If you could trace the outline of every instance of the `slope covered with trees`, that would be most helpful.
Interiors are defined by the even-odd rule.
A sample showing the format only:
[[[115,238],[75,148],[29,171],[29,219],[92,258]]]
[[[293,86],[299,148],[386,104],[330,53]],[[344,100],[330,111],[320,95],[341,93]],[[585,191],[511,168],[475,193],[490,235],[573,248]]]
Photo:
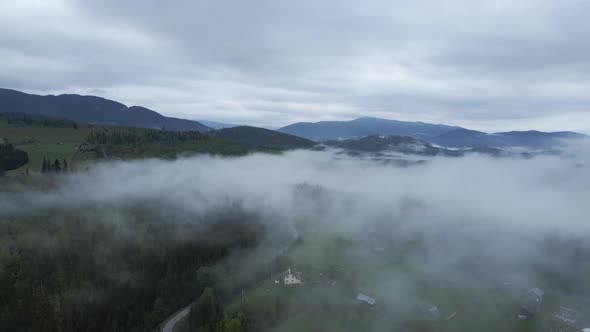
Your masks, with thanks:
[[[19,168],[27,163],[29,159],[28,155],[25,151],[15,148],[12,144],[8,143],[4,144],[0,142],[0,172],[9,170],[13,170]]]
[[[252,152],[274,152],[314,146],[314,142],[301,138],[266,129],[253,127],[239,127],[222,129],[205,133],[197,131],[176,131],[157,129],[80,124],[66,119],[51,118],[36,114],[9,113],[0,115],[0,138],[14,143],[15,147],[29,153],[30,161],[25,165],[32,172],[47,172],[53,170],[56,158],[62,165],[67,163],[70,169],[75,169],[80,162],[97,159],[114,158],[126,159],[141,158],[175,158],[179,155],[197,154],[202,153],[220,155],[242,155]],[[49,168],[46,162],[52,163]]]
[[[181,154],[189,154],[204,153],[224,155],[241,155],[250,151],[245,147],[239,144],[228,143],[212,136],[194,131],[177,132],[171,131],[151,129],[114,127],[100,127],[92,131],[79,147],[78,157],[103,158],[121,158],[125,159],[153,157],[164,158],[174,158]]]
[[[48,209],[25,215],[4,216],[0,228],[0,331],[126,331],[151,331],[176,309],[190,303],[196,295],[216,283],[217,278],[210,267],[224,258],[235,249],[246,249],[256,245],[265,230],[257,215],[245,211],[237,205],[231,204],[201,216],[194,215],[189,218],[171,220],[144,204],[130,204],[126,207],[107,211],[100,207],[88,207],[84,209]],[[223,274],[231,274],[231,266],[221,267]],[[44,187],[52,184],[38,184]]]
[[[311,148],[316,143],[307,139],[295,136],[272,130],[262,128],[246,126],[237,126],[239,127],[225,128],[211,132],[210,135],[229,143],[239,144],[255,150],[266,151],[280,151],[292,149]]]

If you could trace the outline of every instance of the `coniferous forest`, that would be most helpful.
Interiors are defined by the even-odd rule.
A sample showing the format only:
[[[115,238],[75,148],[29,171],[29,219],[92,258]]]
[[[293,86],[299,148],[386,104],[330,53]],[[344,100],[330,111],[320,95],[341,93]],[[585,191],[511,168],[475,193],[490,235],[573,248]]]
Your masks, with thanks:
[[[194,216],[182,222],[170,219],[139,205],[115,211],[105,211],[103,207],[87,207],[83,209],[50,209],[28,215],[3,217],[0,227],[0,331],[151,331],[170,314],[193,300],[194,294],[199,294],[208,287],[215,287],[217,280],[210,267],[226,257],[233,249],[253,247],[263,230],[254,215],[248,214],[236,206],[202,216]]]
[[[5,144],[0,144],[0,172],[10,170],[16,169],[26,164],[29,160],[28,154],[24,150],[16,149],[10,142]]]

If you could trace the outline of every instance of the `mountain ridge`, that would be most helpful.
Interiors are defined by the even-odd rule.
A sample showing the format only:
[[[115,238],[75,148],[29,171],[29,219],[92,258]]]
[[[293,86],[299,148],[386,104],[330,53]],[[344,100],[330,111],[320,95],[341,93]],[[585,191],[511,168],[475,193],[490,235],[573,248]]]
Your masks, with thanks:
[[[436,144],[449,147],[455,147],[459,148],[466,147],[488,147],[492,146],[501,147],[516,147],[520,146],[538,148],[545,148],[555,146],[562,145],[564,140],[578,139],[588,137],[579,133],[568,131],[542,132],[537,130],[519,131],[513,131],[489,133],[466,129],[458,129],[433,138],[430,142]]]
[[[520,146],[538,148],[544,148],[561,145],[563,140],[585,138],[589,136],[569,131],[544,132],[535,130],[488,133],[456,126],[452,126],[441,124],[433,124],[421,122],[413,122],[383,119],[368,117],[362,117],[353,120],[342,121],[299,122],[277,129],[279,131],[317,141],[322,141],[363,137],[374,135],[391,135],[412,137],[429,143],[453,148],[476,147],[515,147]]]
[[[42,95],[30,94],[15,90],[0,88],[0,113],[10,113],[39,114],[54,118],[61,118],[82,123],[127,126],[147,128],[164,128],[177,131],[192,130],[203,132],[211,129],[197,121],[168,117],[142,106],[127,106],[119,102],[96,96],[72,94],[50,95]]]
[[[372,117],[362,117],[347,121],[298,122],[280,128],[275,131],[315,141],[321,141],[378,135],[393,135],[410,137],[441,146],[461,148],[468,147],[520,147],[544,148],[562,145],[564,140],[589,137],[585,135],[569,131],[543,132],[535,130],[488,133],[451,125],[383,119]],[[128,106],[116,101],[97,96],[89,96],[74,94],[48,95],[37,95],[9,89],[0,88],[0,113],[12,113],[33,114],[90,124],[123,126],[180,131],[192,130],[202,132],[213,130],[199,121],[167,117],[151,109],[141,106]],[[237,127],[232,124],[210,122],[215,129]],[[269,134],[268,139],[274,139]]]
[[[318,141],[333,139],[357,137],[372,135],[393,135],[408,136],[422,139],[444,133],[460,127],[420,122],[414,122],[382,119],[370,117],[363,117],[351,120],[343,121],[298,122],[278,129],[278,131]]]

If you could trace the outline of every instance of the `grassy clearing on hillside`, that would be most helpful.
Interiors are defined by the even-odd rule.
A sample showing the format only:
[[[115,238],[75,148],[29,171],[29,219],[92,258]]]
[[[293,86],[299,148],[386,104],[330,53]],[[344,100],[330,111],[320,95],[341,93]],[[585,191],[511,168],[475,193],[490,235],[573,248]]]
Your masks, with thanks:
[[[241,311],[252,317],[266,321],[273,332],[310,331],[358,331],[362,330],[397,331],[434,331],[445,332],[468,331],[539,331],[548,325],[553,314],[562,304],[554,285],[537,285],[547,291],[542,310],[537,319],[526,321],[514,319],[528,287],[514,287],[504,285],[501,276],[486,278],[476,282],[440,275],[430,275],[414,263],[415,252],[381,242],[376,238],[368,242],[331,232],[319,222],[299,229],[301,241],[285,252],[284,264],[303,274],[304,284],[297,286],[286,286],[281,283],[275,284],[274,279],[282,279],[284,271],[274,270],[272,276],[249,289],[245,289],[242,295],[235,298],[226,308],[232,311]],[[370,307],[354,299],[359,292],[376,298],[376,305]],[[580,310],[580,317],[588,317],[581,302],[568,304]],[[438,318],[429,317],[429,308],[437,307],[440,313]]]
[[[91,130],[91,126],[83,125],[53,126],[49,125],[45,125],[41,122],[34,122],[29,124],[21,122],[8,121],[6,117],[0,115],[0,138],[4,139],[14,144],[16,148],[26,151],[29,156],[29,162],[20,168],[7,173],[10,174],[23,174],[28,167],[30,173],[35,173],[41,170],[43,158],[57,159],[61,160],[66,159],[71,166],[74,156],[80,143],[87,137]]]
[[[174,159],[180,155],[206,154],[236,156],[243,155],[253,152],[278,153],[285,150],[310,147],[314,142],[260,128],[246,127],[229,130],[222,130],[206,134],[188,131],[182,132],[143,128],[89,125],[77,124],[68,120],[47,118],[38,116],[13,113],[15,114],[0,114],[0,141],[10,142],[17,148],[27,152],[31,161],[18,169],[8,172],[11,175],[40,172],[44,158],[48,158],[52,164],[55,159],[66,160],[69,166],[75,168],[84,162],[100,159],[119,159],[156,158]]]

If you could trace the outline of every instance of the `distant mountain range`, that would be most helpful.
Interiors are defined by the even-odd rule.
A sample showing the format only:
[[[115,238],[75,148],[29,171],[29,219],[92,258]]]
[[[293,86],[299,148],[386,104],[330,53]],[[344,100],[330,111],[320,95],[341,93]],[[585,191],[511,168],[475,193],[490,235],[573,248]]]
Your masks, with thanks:
[[[317,141],[321,141],[333,139],[344,139],[354,137],[361,137],[371,135],[390,135],[407,136],[421,139],[425,139],[440,135],[456,129],[461,129],[459,127],[419,122],[408,122],[367,117],[364,117],[349,121],[324,121],[312,123],[306,122],[295,123],[278,129],[278,131],[306,138]]]
[[[204,120],[197,120],[197,121],[206,126],[210,128],[215,129],[231,128],[241,126],[236,124],[231,124],[214,121]]]
[[[530,151],[511,151],[511,149],[506,149],[491,147],[475,147],[452,149],[433,145],[427,142],[405,136],[383,135],[370,135],[359,138],[353,138],[341,140],[332,140],[324,141],[324,146],[342,149],[348,154],[352,156],[365,156],[374,159],[384,159],[399,158],[400,154],[405,155],[432,156],[460,157],[470,154],[477,153],[497,157],[509,157],[518,156],[528,158],[540,155],[558,155],[563,153],[559,150],[549,149]]]
[[[563,140],[583,138],[587,136],[578,133],[565,131],[557,132],[523,131],[519,131],[501,132],[489,134],[488,133],[460,128],[432,138],[429,141],[436,144],[449,147],[472,147],[476,146],[499,147],[515,147],[520,146],[532,148],[544,148],[556,146],[561,144]]]
[[[197,121],[166,117],[145,107],[135,106],[128,107],[123,104],[103,98],[94,96],[85,96],[69,94],[59,95],[49,95],[45,96],[30,94],[8,89],[0,89],[0,113],[16,113],[39,114],[54,118],[62,118],[82,123],[112,125],[151,128],[164,128],[177,131],[192,130],[203,132],[211,129]]]
[[[325,121],[313,123],[305,122],[297,123],[278,129],[278,131],[318,141],[337,140],[374,135],[389,135],[410,137],[441,146],[458,148],[473,147],[509,147],[550,148],[559,145],[566,139],[574,139],[588,137],[578,133],[565,131],[559,132],[522,131],[501,132],[489,134],[484,132],[476,131],[454,126],[416,122],[410,122],[364,117],[349,121]]]
[[[368,117],[364,117],[347,121],[338,121],[304,122],[292,124],[274,131],[260,131],[265,135],[260,135],[255,139],[273,139],[277,137],[269,134],[279,132],[315,141],[338,140],[378,135],[406,136],[436,145],[453,148],[480,147],[520,147],[546,149],[557,146],[565,140],[587,137],[581,134],[566,131],[558,132],[521,131],[487,133],[448,125],[390,120]],[[118,102],[99,97],[67,94],[42,96],[6,89],[0,89],[0,113],[14,113],[33,114],[91,124],[152,128],[180,131],[192,130],[202,132],[218,129],[240,127],[236,125],[204,120],[202,122],[164,116],[152,110],[139,106],[128,107]],[[239,129],[243,133],[249,133],[253,129]]]

